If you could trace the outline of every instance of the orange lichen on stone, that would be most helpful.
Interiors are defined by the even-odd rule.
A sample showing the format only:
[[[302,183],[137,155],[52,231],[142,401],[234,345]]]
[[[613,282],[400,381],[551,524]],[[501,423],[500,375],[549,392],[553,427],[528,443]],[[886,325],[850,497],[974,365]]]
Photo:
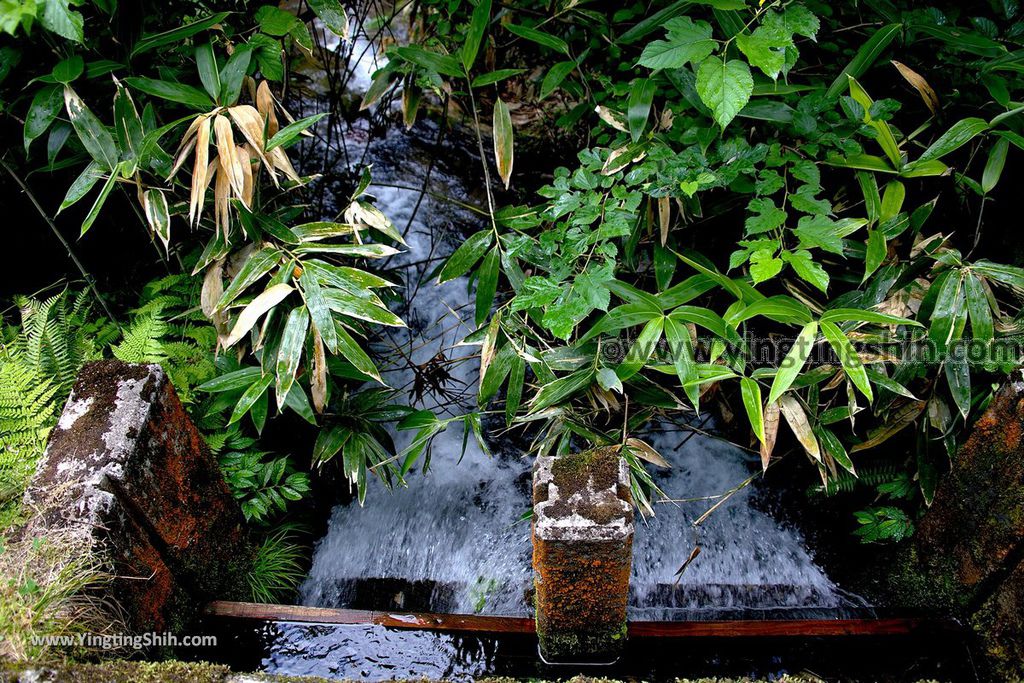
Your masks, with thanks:
[[[534,470],[534,502],[533,533],[537,629],[543,655],[550,661],[601,661],[615,658],[624,642],[632,547],[633,519],[631,502],[620,495],[623,488],[628,492],[629,470],[615,448],[604,448],[566,456],[538,458]]]
[[[224,482],[217,463],[184,410],[164,371],[158,366],[101,361],[84,366],[26,494],[26,506],[38,511],[22,533],[30,537],[44,537],[57,530],[73,533],[84,552],[91,552],[110,560],[112,598],[124,606],[130,625],[140,630],[155,630],[179,623],[202,601],[229,596],[239,597],[240,573],[253,551],[243,529],[241,513]]]

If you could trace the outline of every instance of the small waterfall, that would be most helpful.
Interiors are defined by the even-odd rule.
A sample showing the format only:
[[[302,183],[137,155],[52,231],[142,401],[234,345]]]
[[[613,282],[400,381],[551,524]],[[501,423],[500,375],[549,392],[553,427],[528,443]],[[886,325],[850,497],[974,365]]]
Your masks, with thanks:
[[[311,571],[299,590],[302,604],[320,606],[357,606],[367,586],[394,593],[388,607],[408,608],[414,591],[427,591],[415,606],[458,612],[525,614],[531,612],[526,593],[532,579],[529,525],[518,520],[529,510],[530,459],[495,444],[491,455],[483,454],[472,437],[464,442],[461,427],[455,425],[435,440],[429,473],[410,475],[408,487],[389,492],[378,482],[371,482],[364,508],[355,503],[334,508],[326,535],[317,542]],[[440,158],[432,147],[437,128],[422,122],[410,134],[391,128],[385,137],[370,141],[364,129],[342,131],[334,138],[355,151],[367,147],[364,163],[372,163],[377,202],[401,231],[408,224],[408,249],[390,264],[403,268],[408,329],[390,332],[381,351],[396,364],[384,373],[389,385],[404,390],[400,400],[445,416],[458,415],[474,408],[479,371],[474,348],[456,346],[472,329],[472,300],[465,277],[439,286],[427,275],[456,248],[462,235],[479,229],[485,219],[444,199],[483,205],[482,197],[469,198],[482,179],[477,159],[449,148]],[[833,610],[848,603],[811,557],[799,533],[751,505],[757,481],[725,502],[695,533],[692,523],[715,501],[657,505],[657,516],[638,521],[634,549],[632,612],[634,618],[709,618],[725,615],[767,615],[778,610]],[[713,438],[660,424],[646,437],[674,466],[655,475],[659,485],[673,499],[692,499],[723,494],[747,479],[759,467],[741,449]],[[420,391],[412,367],[433,360],[449,374],[441,391]],[[377,56],[364,49],[349,82],[365,88]],[[677,581],[676,573],[698,542],[703,550]],[[399,449],[410,443],[412,432],[393,434]],[[313,157],[331,156],[326,149]],[[429,191],[420,200],[421,185]]]

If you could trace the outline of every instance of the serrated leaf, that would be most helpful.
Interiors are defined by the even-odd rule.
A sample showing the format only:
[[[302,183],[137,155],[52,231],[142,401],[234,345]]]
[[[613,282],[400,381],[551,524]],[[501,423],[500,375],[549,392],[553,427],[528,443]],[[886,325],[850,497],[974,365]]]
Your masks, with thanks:
[[[697,73],[696,88],[701,100],[712,110],[716,122],[724,129],[748,102],[753,88],[753,80],[749,68],[746,63],[739,60],[724,61],[715,56],[710,56],[701,63]]]
[[[652,41],[645,47],[637,64],[654,70],[665,69],[677,69],[688,63],[698,64],[712,53],[715,47],[711,27],[707,22],[701,21],[695,22],[688,17],[677,17],[667,21],[664,25],[667,32],[666,39]]]

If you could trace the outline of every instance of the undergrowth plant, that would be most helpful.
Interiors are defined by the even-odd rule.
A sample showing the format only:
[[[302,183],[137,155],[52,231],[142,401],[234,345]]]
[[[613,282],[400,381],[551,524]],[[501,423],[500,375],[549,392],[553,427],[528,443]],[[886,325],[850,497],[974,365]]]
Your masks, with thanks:
[[[436,272],[441,282],[468,274],[476,281],[476,331],[465,341],[481,345],[480,401],[531,432],[538,453],[564,453],[587,445],[620,444],[633,465],[637,503],[648,509],[653,486],[640,461],[666,464],[641,438],[651,421],[706,415],[710,404],[727,406],[722,415],[743,414],[766,471],[778,457],[779,424],[785,423],[827,491],[843,489],[862,462],[888,461],[901,471],[890,482],[895,505],[869,508],[857,517],[864,540],[898,540],[910,533],[915,502],[929,503],[963,432],[1002,375],[1020,363],[1016,344],[1024,271],[985,249],[985,209],[998,198],[1004,170],[1023,146],[1019,72],[1024,31],[1017,3],[918,7],[906,3],[868,2],[862,7],[796,0],[633,3],[608,13],[575,3],[497,5],[485,0],[474,4],[423,3],[411,46],[390,48],[390,63],[377,73],[364,103],[402,87],[407,103],[432,93],[469,114],[479,130],[478,103],[492,102],[493,163],[505,184],[516,183],[507,92],[557,116],[557,125],[588,140],[574,164],[554,169],[552,181],[489,204],[490,222],[468,238]]]

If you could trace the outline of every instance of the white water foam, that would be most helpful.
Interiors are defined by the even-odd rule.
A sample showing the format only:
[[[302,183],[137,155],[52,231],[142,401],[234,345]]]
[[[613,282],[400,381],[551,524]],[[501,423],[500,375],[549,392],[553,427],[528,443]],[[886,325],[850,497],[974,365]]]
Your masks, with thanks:
[[[435,440],[430,472],[409,477],[409,487],[389,492],[377,482],[372,482],[363,508],[354,503],[334,508],[326,535],[317,543],[310,573],[299,590],[303,605],[345,606],[351,598],[353,581],[384,578],[435,582],[455,594],[442,606],[461,613],[524,614],[530,611],[525,592],[531,581],[529,526],[517,521],[529,508],[529,459],[517,454],[484,455],[471,437],[464,446],[461,427],[454,426]],[[658,505],[656,518],[637,521],[632,584],[634,617],[667,618],[800,609],[834,609],[845,601],[809,554],[799,533],[751,505],[755,484],[731,498],[695,532],[691,524],[715,501]],[[478,162],[465,155],[461,168],[433,169],[428,189],[438,198],[424,197],[406,237],[410,248],[392,263],[404,266],[408,310],[402,312],[411,329],[391,334],[389,342],[419,365],[442,353],[448,357],[449,390],[470,400],[453,404],[452,393],[413,395],[414,374],[404,360],[385,373],[389,385],[407,390],[398,400],[445,415],[457,415],[471,409],[479,369],[474,347],[452,348],[471,331],[472,300],[464,277],[440,286],[423,281],[429,272],[457,247],[461,228],[480,229],[480,217],[453,207],[444,197],[467,201],[470,184],[456,177],[479,179]],[[674,466],[656,475],[658,483],[672,499],[721,495],[749,477],[758,467],[742,450],[712,438],[677,430],[653,432],[648,439]],[[425,177],[426,163],[406,134],[392,129],[385,139],[372,143],[365,161],[374,164],[374,182],[419,188]],[[411,218],[419,195],[416,190],[372,186],[380,206],[401,230]],[[697,541],[703,550],[674,585],[676,572],[690,554]],[[399,449],[411,441],[412,433],[393,433]],[[421,147],[435,134],[418,127]],[[349,141],[353,149],[366,142],[359,133]]]

